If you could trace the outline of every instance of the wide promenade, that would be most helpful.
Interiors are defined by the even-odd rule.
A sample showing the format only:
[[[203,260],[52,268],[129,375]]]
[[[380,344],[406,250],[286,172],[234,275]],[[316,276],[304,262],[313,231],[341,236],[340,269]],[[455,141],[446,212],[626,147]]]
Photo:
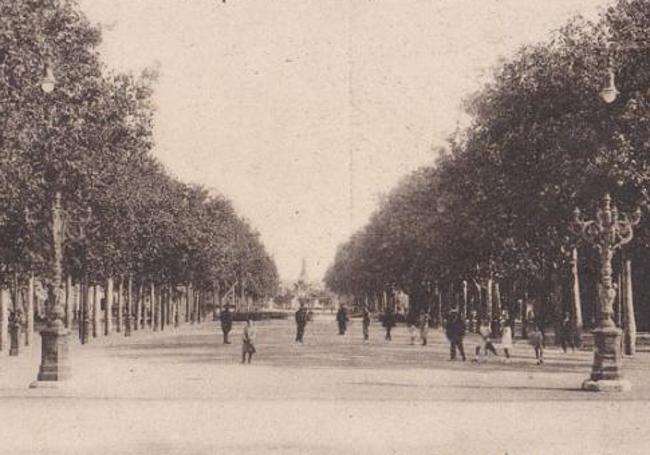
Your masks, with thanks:
[[[410,346],[406,329],[398,326],[391,342],[384,341],[380,325],[372,325],[370,343],[362,343],[360,322],[352,321],[347,336],[337,336],[334,319],[321,317],[307,327],[304,346],[292,342],[294,326],[289,320],[258,323],[258,352],[251,365],[239,365],[241,324],[235,326],[232,345],[221,345],[215,322],[156,333],[139,332],[129,339],[113,336],[82,347],[72,343],[74,381],[57,390],[28,390],[38,368],[38,347],[23,352],[19,358],[0,358],[0,453],[5,454],[243,454],[440,454],[449,453],[510,454],[647,453],[650,431],[645,419],[648,414],[650,355],[641,348],[635,359],[626,359],[624,370],[634,389],[628,394],[606,395],[579,391],[580,382],[588,375],[592,353],[587,351],[564,354],[557,348],[548,349],[545,366],[536,366],[530,347],[522,342],[515,345],[513,360],[508,363],[491,357],[486,363],[448,362],[448,347],[441,331],[431,331],[429,346]],[[470,335],[465,342],[467,351],[473,351],[476,339]]]

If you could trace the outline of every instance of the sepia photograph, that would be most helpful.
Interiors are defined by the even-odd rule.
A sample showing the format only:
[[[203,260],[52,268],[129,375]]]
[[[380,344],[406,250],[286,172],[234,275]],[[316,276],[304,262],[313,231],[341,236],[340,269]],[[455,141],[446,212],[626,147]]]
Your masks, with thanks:
[[[650,0],[0,0],[0,455],[376,455],[609,455],[650,454],[650,429],[643,421],[650,411]]]

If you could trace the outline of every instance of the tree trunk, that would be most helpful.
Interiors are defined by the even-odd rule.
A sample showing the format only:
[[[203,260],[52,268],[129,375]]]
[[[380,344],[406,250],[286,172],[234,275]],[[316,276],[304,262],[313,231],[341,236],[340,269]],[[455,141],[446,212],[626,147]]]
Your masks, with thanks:
[[[100,320],[101,312],[98,286],[93,284],[92,288],[93,292],[93,314],[92,333],[93,337],[97,337],[99,333]]]
[[[188,319],[193,325],[195,322],[195,295],[194,290],[192,285],[190,284],[188,288]]]
[[[94,287],[89,284],[87,278],[86,279],[85,284],[84,301],[83,305],[82,344],[86,344],[89,340],[92,328],[92,321],[93,299]]]
[[[34,293],[35,283],[34,272],[30,273],[28,288],[27,304],[26,315],[26,328],[25,345],[28,346],[33,343],[34,331]]]
[[[164,331],[167,319],[167,297],[166,288],[164,284],[159,285],[159,297],[158,297],[160,304],[159,303],[160,318],[159,316],[160,322],[160,329]]]
[[[632,281],[631,260],[627,258],[624,263],[624,267],[623,271],[624,277],[624,325],[625,329],[624,336],[624,349],[626,355],[634,356],[636,352],[636,323],[634,311],[633,298]]]
[[[134,312],[135,318],[133,325],[133,329],[137,331],[142,328],[142,308],[143,290],[143,286],[140,281],[138,284],[136,295],[134,299],[135,308]]]
[[[171,287],[168,283],[165,288],[166,290],[166,324],[167,326],[171,325],[172,321],[173,312],[172,308]]]
[[[116,332],[121,333],[123,330],[124,323],[123,319],[124,307],[124,279],[120,276],[118,288],[117,305]]]
[[[105,306],[104,335],[109,336],[112,329],[112,310],[114,294],[114,283],[113,278],[108,278],[107,280],[104,299]]]
[[[573,248],[572,252],[571,267],[571,289],[572,317],[575,331],[578,333],[583,329],[583,320],[581,304],[579,274],[578,263],[579,265],[578,256],[578,252],[577,248]]]
[[[126,302],[124,303],[126,304],[125,330],[124,329],[125,336],[131,336],[131,332],[133,324],[133,309],[132,276],[133,275],[129,274],[127,286]]]
[[[501,307],[502,309],[501,300],[500,287],[499,282],[495,280],[493,284],[493,307],[494,305],[493,312],[493,318],[495,317],[500,319],[501,313]]]
[[[0,351],[6,350],[9,345],[8,323],[8,319],[9,307],[11,302],[10,291],[4,288],[0,288]]]
[[[157,306],[157,294],[155,288],[155,284],[152,282],[150,285],[150,310],[151,326],[154,332],[159,330],[159,318],[158,320],[159,312]]]
[[[460,312],[461,320],[464,322],[467,316],[468,306],[468,288],[467,281],[463,279],[462,283],[462,287],[461,292],[462,292]]]
[[[73,294],[72,277],[68,274],[66,279],[65,286],[65,305],[64,309],[65,313],[65,327],[69,329],[72,327],[73,303]]]
[[[438,328],[441,326],[442,320],[442,311],[443,299],[441,286],[440,288],[436,282],[435,290],[436,289],[437,300],[435,320],[435,327]]]
[[[624,293],[625,291],[623,283],[623,271],[622,269],[616,278],[617,287],[619,291],[616,295],[615,305],[614,318],[617,327],[622,328],[623,326],[622,313],[624,301]]]
[[[485,310],[485,318],[489,326],[492,320],[493,316],[492,311],[493,313],[493,282],[492,278],[488,278],[487,283],[486,289]]]
[[[183,301],[182,309],[183,308],[182,314],[182,318],[185,323],[189,322],[189,286],[185,284],[184,288]]]

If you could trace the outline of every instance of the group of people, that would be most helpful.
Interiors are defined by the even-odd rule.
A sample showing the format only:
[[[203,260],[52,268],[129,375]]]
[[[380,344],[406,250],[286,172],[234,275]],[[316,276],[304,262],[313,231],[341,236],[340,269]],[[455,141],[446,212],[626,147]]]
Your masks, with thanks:
[[[241,362],[243,365],[246,361],[250,364],[254,353],[256,353],[255,343],[256,335],[254,326],[251,318],[247,318],[242,334],[242,355]],[[220,312],[220,323],[222,331],[224,344],[232,344],[229,340],[229,334],[232,329],[233,319],[233,315],[228,305]]]
[[[510,360],[513,343],[513,321],[507,317],[488,324],[486,320],[480,321],[478,328],[479,341],[474,350],[476,362],[480,361],[481,354],[485,360],[490,355],[499,356],[495,343],[498,338],[506,360]],[[445,333],[450,345],[450,360],[456,360],[458,356],[465,362],[466,356],[463,341],[466,334],[465,322],[458,311],[451,311],[445,325]],[[431,318],[427,311],[422,311],[418,314],[410,314],[406,321],[410,336],[411,345],[415,344],[417,330],[422,345],[426,347]],[[256,352],[255,343],[256,336],[253,322],[249,317],[242,333],[242,354],[241,363],[251,363],[252,357]],[[544,332],[533,321],[528,328],[528,339],[534,350],[537,364],[541,365],[544,361]],[[303,344],[304,332],[311,315],[302,303],[295,313],[296,331],[295,341]],[[568,316],[562,323],[561,343],[564,351],[569,347],[576,349],[576,338],[571,330],[572,325]],[[230,344],[229,335],[232,329],[233,315],[228,306],[219,314],[224,344]],[[396,314],[389,307],[380,319],[385,330],[385,340],[392,341],[391,331],[397,322]],[[346,308],[342,304],[336,315],[339,335],[345,335],[349,318]],[[368,307],[363,307],[362,312],[362,330],[364,343],[368,341],[371,316]]]

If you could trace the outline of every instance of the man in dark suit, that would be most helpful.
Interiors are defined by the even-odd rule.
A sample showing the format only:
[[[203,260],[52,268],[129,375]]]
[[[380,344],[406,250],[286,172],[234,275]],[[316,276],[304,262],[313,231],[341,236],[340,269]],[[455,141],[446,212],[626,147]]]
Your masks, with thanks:
[[[228,305],[226,305],[225,309],[221,312],[220,317],[221,327],[223,334],[223,344],[230,344],[230,341],[228,339],[229,332],[231,331],[232,327],[233,320],[233,316]]]

